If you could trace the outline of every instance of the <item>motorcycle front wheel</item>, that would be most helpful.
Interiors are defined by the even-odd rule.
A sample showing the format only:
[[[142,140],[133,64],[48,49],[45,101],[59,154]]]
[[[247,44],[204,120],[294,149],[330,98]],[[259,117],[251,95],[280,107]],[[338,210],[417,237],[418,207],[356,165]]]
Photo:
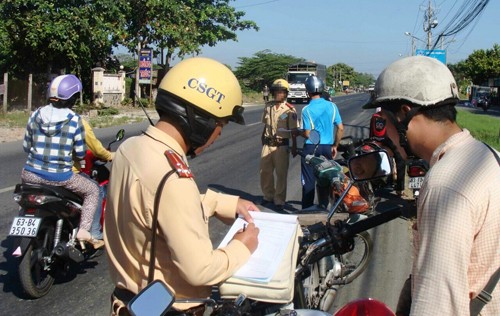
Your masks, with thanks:
[[[50,290],[54,282],[54,278],[50,270],[46,268],[45,260],[43,259],[51,254],[53,246],[53,240],[50,228],[46,227],[44,230],[41,226],[41,231],[39,232],[37,237],[32,240],[21,259],[19,266],[19,277],[23,289],[28,296],[32,298],[39,298],[47,294]]]
[[[363,232],[354,236],[354,248],[353,250],[337,257],[343,263],[344,269],[342,278],[338,280],[334,283],[341,285],[350,283],[362,274],[367,267],[369,262],[372,255],[373,243],[371,236],[368,232]]]

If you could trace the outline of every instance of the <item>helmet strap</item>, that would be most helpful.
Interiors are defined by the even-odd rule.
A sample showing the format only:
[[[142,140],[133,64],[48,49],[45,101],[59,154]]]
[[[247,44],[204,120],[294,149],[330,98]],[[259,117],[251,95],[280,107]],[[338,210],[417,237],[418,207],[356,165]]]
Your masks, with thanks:
[[[192,157],[196,157],[196,149],[206,144],[213,132],[216,126],[216,120],[208,115],[202,115],[196,112],[194,108],[187,102],[171,94],[160,89],[157,98],[156,107],[159,112],[160,116],[164,113],[171,119],[178,124],[181,129],[183,136],[188,144],[189,148],[186,154]]]
[[[189,123],[190,129],[190,134],[188,137],[191,145],[189,150],[187,154],[192,158],[196,157],[197,153],[196,149],[204,146],[212,135],[214,130],[216,127],[216,120],[210,117],[208,118],[197,115],[192,107],[186,104],[186,109],[187,119]]]
[[[388,117],[396,128],[397,132],[399,136],[399,145],[405,150],[407,157],[411,157],[415,156],[410,148],[409,143],[407,137],[407,131],[409,123],[413,117],[418,113],[419,107],[412,107],[410,111],[406,115],[403,121],[399,122],[396,118],[394,113],[390,111],[385,111]]]

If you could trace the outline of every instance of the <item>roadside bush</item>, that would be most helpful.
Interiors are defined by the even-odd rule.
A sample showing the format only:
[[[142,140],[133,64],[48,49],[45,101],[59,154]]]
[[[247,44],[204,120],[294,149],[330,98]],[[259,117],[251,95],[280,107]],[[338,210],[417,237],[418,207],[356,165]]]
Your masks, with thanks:
[[[119,110],[115,108],[111,107],[106,107],[108,108],[105,108],[98,110],[98,116],[110,116],[119,114]]]

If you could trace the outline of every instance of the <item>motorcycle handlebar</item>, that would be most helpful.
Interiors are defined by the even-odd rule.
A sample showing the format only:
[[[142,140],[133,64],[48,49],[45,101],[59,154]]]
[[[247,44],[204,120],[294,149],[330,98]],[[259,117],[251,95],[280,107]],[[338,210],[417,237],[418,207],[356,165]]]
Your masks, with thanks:
[[[370,229],[390,221],[397,218],[401,216],[401,208],[396,208],[398,209],[393,209],[379,214],[349,225],[348,233],[351,237],[362,232]]]

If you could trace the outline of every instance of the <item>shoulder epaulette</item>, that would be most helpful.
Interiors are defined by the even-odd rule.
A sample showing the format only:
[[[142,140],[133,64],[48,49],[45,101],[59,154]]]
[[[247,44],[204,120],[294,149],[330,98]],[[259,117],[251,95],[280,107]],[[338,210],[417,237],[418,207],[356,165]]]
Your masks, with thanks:
[[[170,166],[173,168],[180,178],[192,178],[194,177],[190,169],[178,154],[171,150],[166,150],[164,154],[169,162]]]
[[[295,109],[295,107],[290,103],[286,102],[286,106],[290,108],[291,109]]]

